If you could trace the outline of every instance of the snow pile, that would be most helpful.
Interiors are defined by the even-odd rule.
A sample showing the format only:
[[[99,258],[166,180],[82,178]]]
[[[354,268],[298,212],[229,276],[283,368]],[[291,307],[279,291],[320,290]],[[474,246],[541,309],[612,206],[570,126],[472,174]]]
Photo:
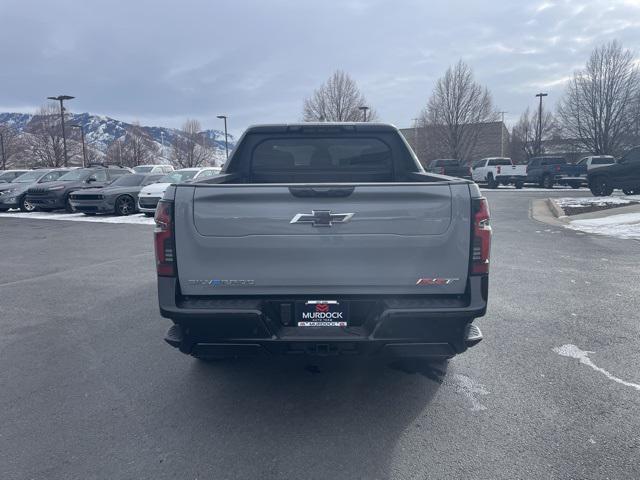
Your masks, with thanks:
[[[601,218],[594,219],[576,220],[569,223],[568,228],[585,232],[590,233],[606,235],[626,239],[640,239],[640,213],[628,213],[624,214],[613,215]]]
[[[126,216],[114,216],[100,215],[90,216],[79,213],[70,214],[66,213],[36,212],[25,213],[24,212],[6,212],[0,213],[0,217],[15,218],[21,218],[41,220],[56,220],[69,221],[90,222],[101,223],[124,224],[134,224],[153,225],[155,220],[151,217],[147,217],[141,214]]]
[[[575,197],[571,198],[559,198],[554,201],[561,207],[566,207],[577,208],[593,206],[622,205],[630,204],[633,202],[627,198],[617,197],[586,197],[578,198]]]
[[[574,189],[572,188],[557,186],[552,189],[545,188],[531,187],[524,186],[522,189],[517,189],[513,186],[501,186],[495,189],[490,189],[485,187],[481,187],[481,191],[492,192],[506,191],[513,192],[519,192],[523,193],[530,192],[548,192],[546,193],[557,191],[569,191],[574,192],[589,191],[589,189],[585,188]]]

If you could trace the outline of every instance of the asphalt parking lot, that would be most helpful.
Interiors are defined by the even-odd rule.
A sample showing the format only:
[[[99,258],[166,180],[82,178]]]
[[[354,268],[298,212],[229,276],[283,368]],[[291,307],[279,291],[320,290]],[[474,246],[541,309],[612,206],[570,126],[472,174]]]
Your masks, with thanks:
[[[522,478],[640,478],[640,277],[638,273],[640,242],[591,235],[541,224],[529,218],[530,200],[550,196],[547,192],[487,192],[493,215],[494,235],[489,312],[478,322],[486,338],[480,345],[451,361],[446,373],[433,368],[408,370],[365,359],[322,358],[306,360],[277,359],[267,362],[238,361],[226,364],[204,364],[180,354],[161,340],[170,323],[158,316],[150,225],[73,222],[0,217],[0,310],[2,330],[0,334],[0,479],[185,478],[247,479]]]

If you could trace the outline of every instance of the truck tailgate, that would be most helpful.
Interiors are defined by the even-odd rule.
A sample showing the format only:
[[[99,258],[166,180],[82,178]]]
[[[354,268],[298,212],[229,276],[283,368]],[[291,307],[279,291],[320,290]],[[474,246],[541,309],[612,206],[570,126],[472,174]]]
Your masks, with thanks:
[[[396,183],[392,184],[284,185],[186,185],[178,187],[176,193],[176,256],[181,290],[184,295],[262,295],[429,294],[463,294],[469,269],[471,208],[468,184]],[[438,278],[439,282],[419,280]]]

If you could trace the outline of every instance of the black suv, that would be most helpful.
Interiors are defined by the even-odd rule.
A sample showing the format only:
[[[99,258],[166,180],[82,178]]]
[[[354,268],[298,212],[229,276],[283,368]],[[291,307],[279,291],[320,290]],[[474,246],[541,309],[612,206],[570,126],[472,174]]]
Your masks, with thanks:
[[[74,212],[69,200],[69,195],[74,191],[89,188],[103,187],[115,179],[123,175],[133,174],[131,169],[123,167],[110,165],[106,166],[101,165],[99,166],[93,166],[71,170],[56,181],[32,187],[27,192],[26,201],[40,210],[45,211],[50,211],[63,208],[70,212]]]
[[[635,195],[640,194],[640,146],[636,146],[617,159],[615,164],[599,167],[588,172],[588,182],[590,190],[594,196],[609,196],[617,188],[622,189],[625,194],[630,195]]]

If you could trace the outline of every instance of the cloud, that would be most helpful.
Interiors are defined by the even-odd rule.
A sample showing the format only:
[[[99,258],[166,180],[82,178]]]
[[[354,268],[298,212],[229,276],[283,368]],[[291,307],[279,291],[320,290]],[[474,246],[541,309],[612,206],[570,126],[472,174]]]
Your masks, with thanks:
[[[584,62],[595,45],[616,38],[635,51],[640,51],[640,2],[628,0],[547,1],[528,6],[522,2],[460,1],[434,3],[412,0],[394,3],[380,0],[302,2],[291,0],[219,2],[188,0],[161,5],[147,0],[133,2],[114,0],[107,5],[68,0],[24,2],[20,0],[6,0],[0,5],[3,27],[0,31],[1,85],[0,102],[7,110],[30,111],[48,96],[65,93],[78,97],[68,104],[73,111],[87,111],[150,124],[181,125],[186,118],[198,118],[205,126],[218,126],[217,113],[227,113],[235,134],[251,123],[300,120],[302,101],[338,67],[352,74],[382,119],[404,127],[422,108],[437,78],[460,57],[473,66],[478,80],[489,87],[499,108],[518,113],[534,103],[536,89],[548,89],[549,101],[556,102],[570,73]]]

